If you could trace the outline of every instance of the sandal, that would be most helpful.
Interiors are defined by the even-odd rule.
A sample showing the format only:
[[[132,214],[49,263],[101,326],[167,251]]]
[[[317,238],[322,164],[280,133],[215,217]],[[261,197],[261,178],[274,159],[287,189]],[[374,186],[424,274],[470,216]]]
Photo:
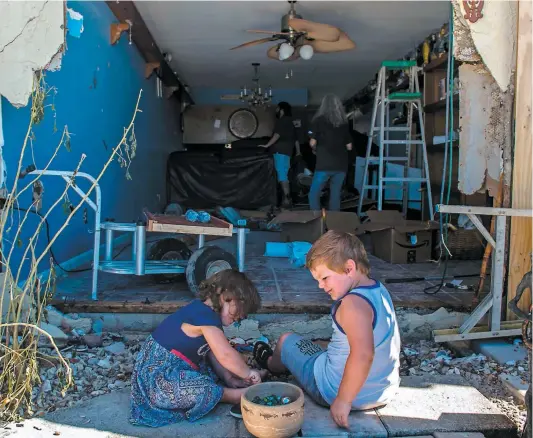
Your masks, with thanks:
[[[233,405],[230,410],[230,415],[231,415],[236,418],[241,419],[242,419],[242,415],[241,406],[240,404],[235,404],[237,405]]]
[[[261,368],[270,371],[268,368],[268,359],[273,355],[273,351],[270,346],[266,343],[262,341],[257,341],[254,345],[253,351],[253,355],[254,359]]]

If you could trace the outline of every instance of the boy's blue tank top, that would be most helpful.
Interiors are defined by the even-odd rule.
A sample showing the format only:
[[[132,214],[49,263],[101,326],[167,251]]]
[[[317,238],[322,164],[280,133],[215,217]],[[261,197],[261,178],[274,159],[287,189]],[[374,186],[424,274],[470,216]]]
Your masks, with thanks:
[[[201,360],[209,350],[206,339],[202,336],[196,338],[192,338],[186,335],[181,328],[182,324],[185,323],[196,326],[214,326],[222,329],[222,323],[220,315],[201,301],[196,299],[166,318],[156,329],[151,336],[163,347],[177,356],[189,363],[193,368],[197,368]]]

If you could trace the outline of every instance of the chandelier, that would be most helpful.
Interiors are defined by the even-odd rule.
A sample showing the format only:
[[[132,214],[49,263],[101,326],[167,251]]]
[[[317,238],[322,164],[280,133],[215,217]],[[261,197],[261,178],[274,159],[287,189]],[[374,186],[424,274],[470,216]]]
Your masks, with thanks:
[[[253,63],[252,65],[254,69],[254,75],[252,79],[253,83],[253,87],[249,89],[245,86],[241,87],[240,98],[242,102],[246,102],[252,106],[260,106],[265,105],[270,103],[272,99],[272,89],[269,85],[268,89],[262,90],[259,79],[259,63]]]

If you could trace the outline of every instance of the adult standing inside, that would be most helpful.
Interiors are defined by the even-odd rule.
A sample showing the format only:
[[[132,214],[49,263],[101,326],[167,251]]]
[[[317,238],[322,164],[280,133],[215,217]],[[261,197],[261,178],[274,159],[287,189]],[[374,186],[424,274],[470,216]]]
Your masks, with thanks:
[[[311,123],[310,138],[310,145],[316,156],[316,165],[309,194],[309,204],[311,210],[321,210],[320,199],[322,191],[328,182],[330,190],[329,211],[340,211],[341,195],[343,185],[349,165],[349,153],[352,149],[352,142],[348,124],[343,105],[339,97],[330,93],[323,98],[320,106]]]
[[[273,134],[270,140],[264,145],[260,145],[260,147],[267,148],[273,153],[274,163],[278,181],[281,187],[283,195],[282,208],[288,208],[292,205],[290,187],[288,176],[291,157],[293,153],[294,147],[296,147],[296,154],[300,155],[299,143],[298,143],[292,116],[292,109],[290,104],[286,102],[280,102],[276,108],[276,121]]]

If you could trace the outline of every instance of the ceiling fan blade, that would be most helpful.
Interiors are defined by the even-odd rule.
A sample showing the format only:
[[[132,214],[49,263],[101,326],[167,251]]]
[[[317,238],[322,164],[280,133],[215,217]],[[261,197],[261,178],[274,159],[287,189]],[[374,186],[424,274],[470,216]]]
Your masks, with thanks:
[[[306,32],[308,38],[322,41],[333,42],[338,41],[341,35],[341,30],[336,27],[326,24],[319,23],[313,22],[307,20],[295,18],[291,18],[288,25],[298,32]]]
[[[229,50],[234,50],[246,47],[249,47],[257,45],[276,40],[276,38],[268,37],[270,38],[264,38],[247,42],[235,47],[234,47]]]
[[[356,46],[355,44],[349,37],[345,32],[341,31],[341,35],[338,41],[332,42],[320,40],[309,41],[305,43],[312,46],[315,53],[330,53],[346,51],[354,49]]]

